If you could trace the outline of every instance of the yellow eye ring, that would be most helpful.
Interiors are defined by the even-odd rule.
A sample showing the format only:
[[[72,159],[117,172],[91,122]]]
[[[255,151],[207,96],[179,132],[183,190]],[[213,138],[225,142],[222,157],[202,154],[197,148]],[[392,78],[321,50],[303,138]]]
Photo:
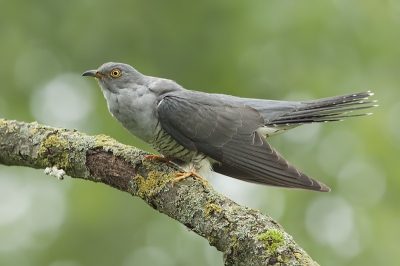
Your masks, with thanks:
[[[110,76],[114,78],[119,78],[122,74],[121,70],[117,69],[113,69],[110,73]]]

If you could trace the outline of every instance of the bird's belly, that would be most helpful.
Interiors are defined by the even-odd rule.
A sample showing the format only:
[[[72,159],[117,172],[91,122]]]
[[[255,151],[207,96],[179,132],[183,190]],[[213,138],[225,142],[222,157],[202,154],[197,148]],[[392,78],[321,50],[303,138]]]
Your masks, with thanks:
[[[192,151],[187,149],[181,145],[175,140],[165,131],[160,127],[156,129],[157,134],[153,141],[149,142],[152,148],[156,150],[163,155],[170,158],[173,163],[177,165],[185,171],[189,171],[194,166],[194,171],[200,175],[205,179],[211,178],[212,164],[217,162],[200,151]]]
[[[164,130],[161,127],[156,130],[157,134],[155,134],[156,137],[151,141],[149,143],[152,148],[156,150],[163,155],[182,161],[182,163],[187,163],[191,162],[192,158],[199,152],[195,151],[191,151],[187,149],[181,145],[175,140]]]

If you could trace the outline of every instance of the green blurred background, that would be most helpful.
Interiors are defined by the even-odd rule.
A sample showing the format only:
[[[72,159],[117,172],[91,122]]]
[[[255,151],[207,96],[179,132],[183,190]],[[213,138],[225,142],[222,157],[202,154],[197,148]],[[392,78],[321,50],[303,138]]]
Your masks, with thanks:
[[[298,168],[333,188],[329,194],[277,189],[242,183],[229,178],[217,177],[210,181],[217,190],[239,203],[256,209],[275,218],[314,259],[322,265],[394,265],[398,258],[400,231],[399,159],[400,135],[400,6],[399,0],[377,1],[316,0],[310,1],[125,1],[3,1],[0,10],[0,117],[78,130],[90,135],[106,134],[123,143],[150,150],[148,146],[134,139],[109,114],[102,94],[95,80],[79,76],[86,70],[95,69],[107,61],[125,62],[132,65],[144,74],[172,79],[189,89],[230,94],[245,97],[291,100],[305,100],[368,90],[374,91],[381,107],[373,109],[374,115],[330,124],[305,126],[270,139],[271,144]],[[0,265],[39,265],[62,266],[105,265],[222,265],[222,254],[203,239],[171,219],[153,210],[140,200],[103,185],[67,178],[62,182],[44,175],[43,170],[0,166]]]

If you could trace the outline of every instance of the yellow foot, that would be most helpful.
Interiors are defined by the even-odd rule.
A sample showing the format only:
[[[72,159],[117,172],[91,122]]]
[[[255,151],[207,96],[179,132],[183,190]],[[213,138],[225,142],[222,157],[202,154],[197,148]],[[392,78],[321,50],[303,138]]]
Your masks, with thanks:
[[[175,183],[180,181],[181,180],[185,179],[191,176],[197,178],[198,178],[208,183],[209,182],[198,174],[194,172],[194,167],[192,167],[188,172],[184,173],[176,173],[175,176],[178,176],[172,181],[171,186],[173,187]]]
[[[145,156],[142,160],[142,163],[145,163],[143,162],[150,159],[153,160],[157,160],[169,163],[172,160],[168,157],[164,157],[153,155],[149,155]]]

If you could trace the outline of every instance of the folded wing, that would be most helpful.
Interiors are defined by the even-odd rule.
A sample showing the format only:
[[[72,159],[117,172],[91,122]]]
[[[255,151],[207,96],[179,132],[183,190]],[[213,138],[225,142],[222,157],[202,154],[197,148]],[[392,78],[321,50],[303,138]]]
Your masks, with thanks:
[[[214,171],[245,181],[260,184],[288,188],[292,188],[322,191],[329,191],[328,187],[304,174],[294,167],[269,145],[267,141],[256,130],[265,124],[264,119],[257,110],[242,103],[216,97],[211,94],[185,90],[167,94],[159,103],[157,111],[161,125],[175,140],[187,149],[201,151],[221,164],[214,164]]]

